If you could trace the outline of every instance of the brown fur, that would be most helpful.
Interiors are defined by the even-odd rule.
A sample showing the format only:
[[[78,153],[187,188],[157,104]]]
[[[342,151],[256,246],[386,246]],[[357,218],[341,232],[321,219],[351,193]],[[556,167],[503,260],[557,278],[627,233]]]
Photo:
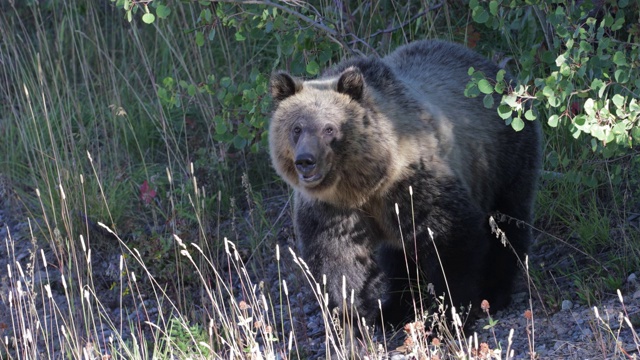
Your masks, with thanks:
[[[303,81],[284,73],[273,74],[271,92],[275,102],[269,136],[272,161],[277,172],[295,191],[295,227],[303,255],[315,276],[328,275],[330,284],[330,298],[334,306],[340,304],[341,275],[346,275],[349,287],[355,289],[360,313],[369,318],[375,317],[378,298],[383,298],[391,309],[398,304],[388,293],[401,288],[394,279],[413,275],[397,270],[403,260],[397,252],[402,246],[394,204],[401,208],[400,224],[408,249],[418,249],[413,255],[438,293],[445,292],[444,280],[427,229],[432,230],[451,290],[450,298],[455,305],[472,303],[476,307],[484,297],[494,302],[492,309],[507,305],[517,263],[512,251],[501,246],[489,232],[487,218],[491,212],[498,211],[531,222],[537,175],[541,164],[539,122],[528,123],[523,131],[515,132],[498,117],[495,109],[485,109],[481,98],[466,98],[463,93],[471,66],[494,79],[498,68],[482,57],[459,45],[437,41],[420,41],[401,47],[383,59],[357,58],[341,63],[316,80]],[[524,256],[530,242],[530,231],[504,223],[509,238],[518,256]],[[413,197],[409,196],[409,186],[413,187]]]

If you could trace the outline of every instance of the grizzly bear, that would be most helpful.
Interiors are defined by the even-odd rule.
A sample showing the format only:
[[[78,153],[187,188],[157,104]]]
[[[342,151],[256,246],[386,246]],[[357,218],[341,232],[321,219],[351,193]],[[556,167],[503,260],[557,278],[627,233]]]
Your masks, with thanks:
[[[441,41],[419,41],[398,48],[384,58],[358,57],[340,63],[315,80],[302,80],[281,71],[272,75],[269,89],[275,104],[269,130],[270,153],[275,170],[294,190],[294,228],[301,256],[317,280],[326,275],[330,306],[340,308],[343,303],[343,276],[348,294],[354,291],[354,303],[359,315],[372,324],[379,316],[379,299],[383,305],[384,320],[401,321],[407,309],[406,292],[408,279],[417,275],[410,270],[418,266],[422,279],[432,284],[437,295],[446,295],[446,305],[479,307],[483,299],[489,300],[492,312],[508,305],[518,265],[528,251],[532,236],[529,228],[516,221],[498,223],[509,241],[506,245],[490,232],[489,215],[498,212],[530,224],[541,161],[541,135],[539,121],[529,122],[517,133],[499,117],[495,108],[484,107],[482,97],[470,98],[464,95],[465,86],[470,81],[469,68],[484,72],[487,79],[495,79],[499,68],[486,59],[463,46]]]

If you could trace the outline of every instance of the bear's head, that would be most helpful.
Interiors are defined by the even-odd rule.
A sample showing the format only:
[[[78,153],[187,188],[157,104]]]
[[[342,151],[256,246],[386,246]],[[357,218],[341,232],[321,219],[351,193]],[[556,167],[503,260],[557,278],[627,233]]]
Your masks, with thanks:
[[[360,207],[385,183],[389,176],[389,165],[393,159],[393,141],[389,122],[381,118],[375,104],[376,98],[375,90],[368,86],[360,69],[352,66],[333,76],[307,81],[295,78],[284,72],[275,73],[271,79],[270,89],[275,105],[270,125],[269,134],[270,149],[273,165],[280,176],[293,187],[309,199],[315,199],[346,207]]]

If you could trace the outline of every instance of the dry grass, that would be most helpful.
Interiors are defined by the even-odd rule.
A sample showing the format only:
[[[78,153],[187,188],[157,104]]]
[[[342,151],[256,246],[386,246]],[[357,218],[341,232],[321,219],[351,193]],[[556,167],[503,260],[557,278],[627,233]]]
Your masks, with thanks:
[[[0,3],[0,176],[7,180],[0,190],[0,203],[14,211],[19,229],[8,228],[3,244],[7,267],[0,270],[1,300],[0,359],[213,359],[304,359],[316,356],[307,346],[319,336],[308,333],[304,303],[314,300],[319,316],[323,352],[341,358],[381,359],[392,347],[383,339],[400,337],[408,359],[510,359],[512,338],[484,342],[464,331],[462,317],[439,302],[432,314],[422,314],[397,334],[376,332],[369,324],[361,324],[353,310],[338,318],[327,307],[324,279],[316,279],[294,252],[275,245],[279,227],[288,210],[287,201],[273,200],[287,191],[275,182],[264,156],[254,158],[214,139],[217,132],[211,121],[221,115],[237,126],[236,112],[223,113],[218,97],[206,92],[189,93],[188,88],[213,74],[241,82],[265,54],[277,54],[273,41],[235,43],[233,29],[221,26],[214,46],[198,47],[189,27],[201,14],[185,4],[176,5],[173,22],[141,28],[123,21],[121,11],[112,9],[109,2],[52,0],[36,6]],[[361,2],[339,26],[358,34],[349,45],[361,52],[384,52],[397,42],[438,35],[465,41],[469,27],[465,16],[451,16],[457,9],[445,4],[436,11],[424,13],[420,29],[400,2]],[[599,316],[593,327],[599,331],[603,354],[609,354],[623,327],[635,326],[625,312],[616,328]],[[166,76],[185,81],[186,87],[174,94],[183,106],[168,108],[157,93]],[[534,307],[531,301],[528,321],[530,353],[535,349]],[[581,223],[588,234],[599,214],[593,206]],[[352,340],[351,326],[360,326],[366,335],[362,341]],[[630,254],[637,254],[636,238],[624,232]],[[322,2],[318,15],[329,16],[332,2]],[[351,293],[344,289],[345,308],[351,309]],[[581,215],[581,201],[574,201],[570,210]],[[273,273],[275,278],[265,284],[264,276]],[[415,303],[423,303],[418,290]],[[383,6],[390,18],[381,17]],[[640,343],[634,330],[635,346]],[[440,337],[431,337],[436,328]]]

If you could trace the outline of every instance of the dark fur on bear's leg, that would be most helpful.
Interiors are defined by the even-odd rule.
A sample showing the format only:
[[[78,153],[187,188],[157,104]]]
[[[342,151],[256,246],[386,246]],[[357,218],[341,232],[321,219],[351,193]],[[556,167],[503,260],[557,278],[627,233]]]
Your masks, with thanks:
[[[413,252],[405,252],[404,250],[384,246],[379,251],[377,258],[389,281],[389,287],[383,303],[383,316],[381,320],[385,326],[389,325],[402,326],[407,323],[413,321],[417,312],[421,311],[420,296],[416,281],[418,277],[416,269],[417,268]]]
[[[408,179],[405,186],[399,186],[395,197],[402,204],[418,203],[425,206],[414,207],[410,213],[405,205],[405,213],[400,217],[401,227],[406,235],[406,247],[411,250],[417,245],[418,257],[425,282],[432,283],[437,296],[445,295],[445,304],[460,307],[478,307],[480,303],[479,292],[483,285],[483,271],[489,247],[489,231],[484,220],[485,216],[481,208],[474,204],[463,184],[454,177],[446,177],[428,169],[431,164],[416,165],[421,175]],[[408,191],[403,192],[402,188],[408,188],[411,183],[413,194],[411,199]]]
[[[302,256],[320,284],[322,275],[327,277],[326,290],[329,296],[329,308],[343,308],[343,302],[350,306],[351,291],[354,291],[354,306],[359,312],[359,317],[365,317],[371,326],[377,317],[378,299],[383,299],[387,290],[387,280],[374,258],[375,245],[371,243],[373,230],[372,224],[361,211],[335,208],[328,204],[296,201],[296,236],[305,238],[312,237],[317,240],[311,243],[301,243]],[[346,285],[343,290],[343,277]],[[304,217],[303,222],[299,217]]]
[[[530,152],[528,157],[524,158],[525,165],[523,169],[510,186],[505,189],[499,198],[496,206],[497,212],[493,214],[498,228],[504,233],[507,243],[503,244],[502,239],[493,234],[490,240],[491,248],[488,254],[488,264],[485,274],[486,279],[482,294],[483,298],[489,301],[491,312],[493,313],[506,307],[510,302],[514,284],[518,275],[522,273],[520,268],[524,266],[526,255],[532,241],[533,203],[535,198],[540,159],[539,152]],[[536,129],[528,129],[529,133]]]

